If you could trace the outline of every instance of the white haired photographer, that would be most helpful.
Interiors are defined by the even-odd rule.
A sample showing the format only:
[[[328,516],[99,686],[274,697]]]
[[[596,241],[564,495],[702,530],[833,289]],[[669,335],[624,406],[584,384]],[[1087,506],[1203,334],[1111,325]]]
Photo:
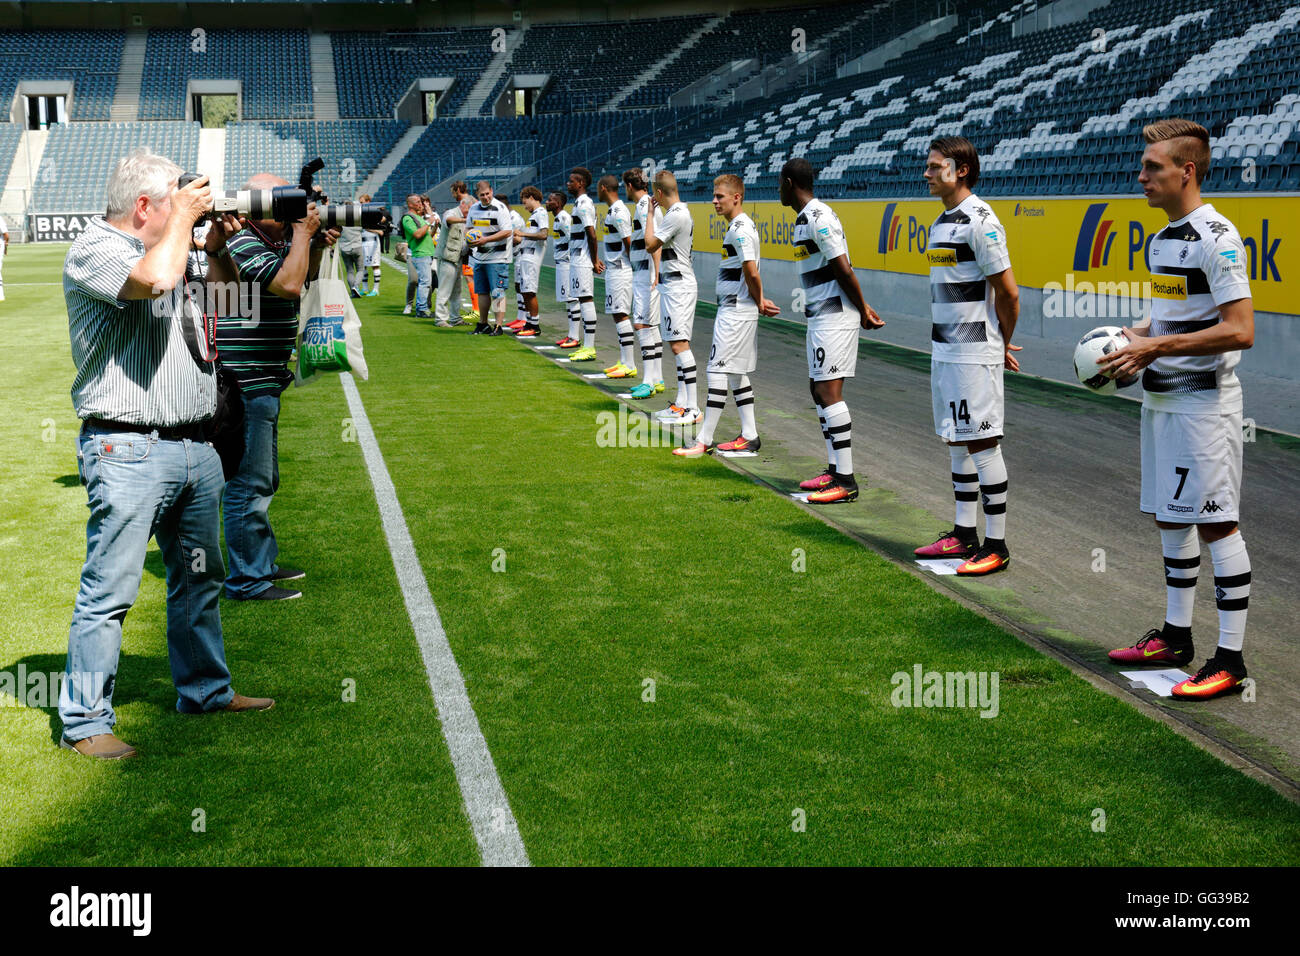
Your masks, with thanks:
[[[206,176],[178,189],[180,166],[142,148],[121,159],[110,176],[106,216],[95,218],[71,247],[65,261],[63,281],[75,375],[71,397],[82,424],[78,441],[79,470],[88,495],[87,548],[70,629],[66,673],[58,707],[63,725],[62,745],[90,758],[120,759],[137,753],[113,734],[116,717],[113,704],[124,620],[138,594],[149,538],[156,537],[166,567],[168,659],[181,713],[268,709],[275,701],[235,694],[225,657],[219,602],[225,572],[221,558],[218,511],[223,482],[222,462],[204,433],[216,410],[215,326],[191,293],[198,277],[190,273],[194,225],[213,205]],[[209,257],[220,256],[238,221],[226,215],[208,230],[203,247]]]

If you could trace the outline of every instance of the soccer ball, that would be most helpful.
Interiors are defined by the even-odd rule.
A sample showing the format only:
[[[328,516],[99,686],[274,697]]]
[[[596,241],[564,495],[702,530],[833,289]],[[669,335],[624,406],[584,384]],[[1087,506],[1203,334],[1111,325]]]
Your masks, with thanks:
[[[1139,379],[1137,374],[1121,379],[1114,379],[1106,375],[1096,364],[1098,359],[1128,344],[1128,338],[1120,327],[1104,326],[1091,330],[1080,339],[1075,349],[1073,358],[1076,375],[1081,384],[1098,394],[1114,394],[1118,388],[1133,385]]]
[[[465,238],[470,241],[476,241],[480,239],[484,236],[484,232],[482,228],[478,227],[472,227],[466,231]]]

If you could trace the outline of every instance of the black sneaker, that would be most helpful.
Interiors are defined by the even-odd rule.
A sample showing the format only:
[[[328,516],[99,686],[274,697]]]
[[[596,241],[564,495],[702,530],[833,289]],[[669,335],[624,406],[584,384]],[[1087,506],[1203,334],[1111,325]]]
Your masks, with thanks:
[[[306,572],[300,569],[280,566],[272,575],[272,581],[287,581],[301,579],[306,576]]]
[[[475,335],[489,334],[491,328],[489,324],[480,322],[471,330],[470,334]]]
[[[415,314],[417,318],[422,318],[427,319],[433,317],[432,313],[426,310],[424,311],[419,311],[417,310]]]
[[[503,327],[498,325],[491,329],[491,331],[484,333],[491,336],[500,336],[504,334]]]
[[[292,601],[296,597],[302,597],[304,593],[290,588],[278,588],[273,584],[262,592],[251,597],[236,597],[232,594],[226,594],[232,601]]]

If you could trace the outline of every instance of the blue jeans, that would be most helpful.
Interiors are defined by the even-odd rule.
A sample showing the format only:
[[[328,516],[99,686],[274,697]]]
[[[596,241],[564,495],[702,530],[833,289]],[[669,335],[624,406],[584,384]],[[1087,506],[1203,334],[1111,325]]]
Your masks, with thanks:
[[[230,570],[225,586],[226,594],[234,598],[251,598],[271,587],[278,554],[277,542],[269,521],[269,510],[274,492],[278,489],[278,421],[280,397],[273,395],[244,396],[245,420],[245,451],[237,474],[226,484],[223,502],[224,527]]]
[[[220,709],[232,700],[219,612],[219,596],[225,572],[221,559],[217,512],[223,480],[221,461],[211,445],[83,426],[79,439],[79,468],[88,494],[87,552],[72,616],[64,681],[58,706],[66,738],[72,741],[111,732],[116,720],[112,700],[121,646],[123,620],[137,597],[150,535],[156,537],[166,567],[169,662],[181,712],[196,713]]]
[[[411,259],[416,271],[417,280],[416,307],[417,312],[428,312],[430,308],[430,292],[432,284],[433,257],[422,256]]]

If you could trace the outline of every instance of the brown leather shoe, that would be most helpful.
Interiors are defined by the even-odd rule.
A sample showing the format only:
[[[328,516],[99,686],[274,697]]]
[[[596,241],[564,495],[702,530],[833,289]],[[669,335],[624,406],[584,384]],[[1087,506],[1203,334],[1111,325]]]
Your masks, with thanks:
[[[275,702],[273,698],[252,698],[235,693],[232,700],[222,709],[229,712],[236,712],[268,710],[274,706]]]
[[[129,758],[139,754],[136,749],[117,738],[111,732],[92,736],[75,741],[70,741],[66,738],[61,738],[60,745],[63,749],[69,749],[88,757],[105,760],[113,760]]]

